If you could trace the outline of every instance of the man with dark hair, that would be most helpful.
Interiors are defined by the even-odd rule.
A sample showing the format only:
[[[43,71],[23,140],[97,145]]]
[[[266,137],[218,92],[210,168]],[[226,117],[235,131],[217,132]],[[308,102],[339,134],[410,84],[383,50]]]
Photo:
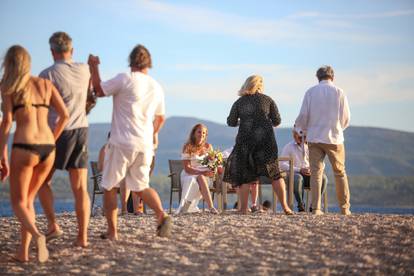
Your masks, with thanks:
[[[351,214],[350,209],[350,195],[347,175],[345,169],[345,157],[344,138],[343,131],[349,126],[350,116],[350,112],[346,96],[342,89],[338,88],[333,84],[334,72],[331,66],[323,66],[317,70],[316,75],[319,81],[319,84],[309,89],[305,94],[299,115],[296,120],[295,125],[306,133],[309,144],[309,153],[310,171],[312,176],[310,180],[311,186],[313,214],[317,215],[324,214],[321,210],[321,194],[322,178],[324,167],[324,159],[327,154],[332,167],[335,177],[336,191],[339,207],[342,214],[347,215]]]
[[[137,45],[131,52],[129,56],[129,66],[137,69],[138,70],[145,70],[146,68],[151,69],[152,67],[152,61],[151,56],[148,50],[142,45]]]
[[[111,134],[106,151],[101,185],[104,189],[104,207],[108,225],[107,233],[101,234],[101,238],[114,240],[118,240],[117,223],[117,208],[116,193],[121,181],[125,181],[125,185],[129,190],[137,192],[147,206],[154,210],[158,222],[157,235],[165,237],[170,235],[172,220],[164,211],[158,193],[149,186],[150,165],[154,154],[154,144],[158,145],[158,134],[165,121],[165,114],[164,93],[162,87],[153,78],[148,75],[148,70],[152,66],[150,52],[142,45],[137,45],[132,51],[129,57],[131,73],[122,73],[107,81],[101,82],[98,68],[99,58],[90,54],[89,61],[93,84],[98,97],[113,96],[113,109],[111,129]]]
[[[68,171],[71,185],[75,200],[75,208],[78,224],[78,232],[76,244],[83,247],[88,246],[87,237],[87,231],[89,222],[90,210],[90,201],[87,188],[88,136],[88,123],[85,110],[87,95],[90,83],[90,72],[87,64],[74,62],[72,59],[73,50],[71,37],[66,32],[56,32],[50,37],[49,42],[52,56],[54,60],[54,64],[40,73],[39,77],[51,80],[60,93],[69,112],[70,118],[62,134],[56,142],[56,156],[54,166],[47,179],[39,191],[39,198],[48,221],[48,231],[45,237],[49,240],[58,237],[63,233],[57,224],[53,204],[53,194],[50,185],[53,174],[56,169]],[[49,113],[49,125],[54,128],[57,115],[52,108]]]

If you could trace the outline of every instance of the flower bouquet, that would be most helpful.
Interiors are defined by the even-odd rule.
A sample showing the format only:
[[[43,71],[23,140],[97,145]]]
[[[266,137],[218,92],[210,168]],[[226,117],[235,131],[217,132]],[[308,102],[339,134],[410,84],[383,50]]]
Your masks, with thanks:
[[[217,172],[218,169],[222,167],[223,163],[223,155],[221,151],[219,150],[215,150],[211,149],[213,150],[208,151],[206,156],[200,161],[200,164],[207,167],[212,170],[212,171]]]

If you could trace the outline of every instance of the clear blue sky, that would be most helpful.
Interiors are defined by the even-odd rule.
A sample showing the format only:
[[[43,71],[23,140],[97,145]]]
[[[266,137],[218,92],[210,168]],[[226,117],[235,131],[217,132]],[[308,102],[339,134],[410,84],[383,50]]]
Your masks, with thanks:
[[[10,45],[20,44],[28,49],[32,56],[32,72],[36,75],[52,63],[47,40],[54,31],[67,31],[72,36],[74,44],[74,60],[86,61],[88,54],[92,53],[100,56],[103,79],[108,79],[120,72],[128,70],[127,57],[131,49],[138,43],[145,45],[152,52],[154,68],[149,73],[165,87],[167,116],[192,116],[225,124],[231,104],[237,99],[237,91],[250,74],[261,74],[265,80],[265,92],[275,100],[281,112],[283,126],[288,127],[292,125],[298,113],[304,92],[316,83],[315,72],[320,65],[329,64],[334,67],[336,74],[336,84],[344,89],[348,96],[352,112],[351,125],[374,126],[410,131],[414,131],[414,1],[351,0],[335,1],[156,1],[125,0],[59,1],[45,0],[39,1],[1,0],[0,5],[0,53],[2,57]],[[90,122],[111,122],[112,101],[108,99],[101,99],[89,118]]]

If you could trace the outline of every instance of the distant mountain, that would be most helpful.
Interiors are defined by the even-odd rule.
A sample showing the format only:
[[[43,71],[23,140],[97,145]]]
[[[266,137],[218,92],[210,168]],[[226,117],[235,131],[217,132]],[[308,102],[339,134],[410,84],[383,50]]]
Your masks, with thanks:
[[[345,132],[345,139],[347,170],[349,175],[402,176],[414,176],[414,133],[379,128],[365,127],[349,127]],[[227,126],[209,121],[190,117],[171,117],[167,119],[164,127],[160,133],[160,143],[157,155],[156,168],[155,173],[168,174],[168,159],[179,159],[182,146],[187,139],[189,132],[194,125],[198,123],[204,123],[208,128],[208,140],[214,147],[218,147],[222,150],[233,146],[237,132],[237,128],[231,128]],[[96,160],[98,155],[99,150],[106,140],[107,134],[110,128],[110,124],[90,124],[90,160]],[[276,128],[275,131],[280,152],[282,147],[291,140],[291,129],[287,128]]]

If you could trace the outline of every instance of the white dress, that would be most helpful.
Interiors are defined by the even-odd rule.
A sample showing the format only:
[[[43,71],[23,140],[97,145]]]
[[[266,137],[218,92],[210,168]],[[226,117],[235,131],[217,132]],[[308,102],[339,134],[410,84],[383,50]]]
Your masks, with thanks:
[[[186,202],[186,201],[190,203],[190,205],[187,212],[198,212],[199,210],[198,205],[199,201],[202,197],[197,179],[198,175],[194,175],[188,174],[184,169],[181,173],[182,197],[179,207],[176,212],[178,214],[181,210]],[[182,155],[182,160],[189,160],[192,168],[203,171],[208,171],[208,168],[200,164],[200,160],[202,160],[206,155],[192,155],[184,153]],[[207,178],[210,187],[211,178]]]

